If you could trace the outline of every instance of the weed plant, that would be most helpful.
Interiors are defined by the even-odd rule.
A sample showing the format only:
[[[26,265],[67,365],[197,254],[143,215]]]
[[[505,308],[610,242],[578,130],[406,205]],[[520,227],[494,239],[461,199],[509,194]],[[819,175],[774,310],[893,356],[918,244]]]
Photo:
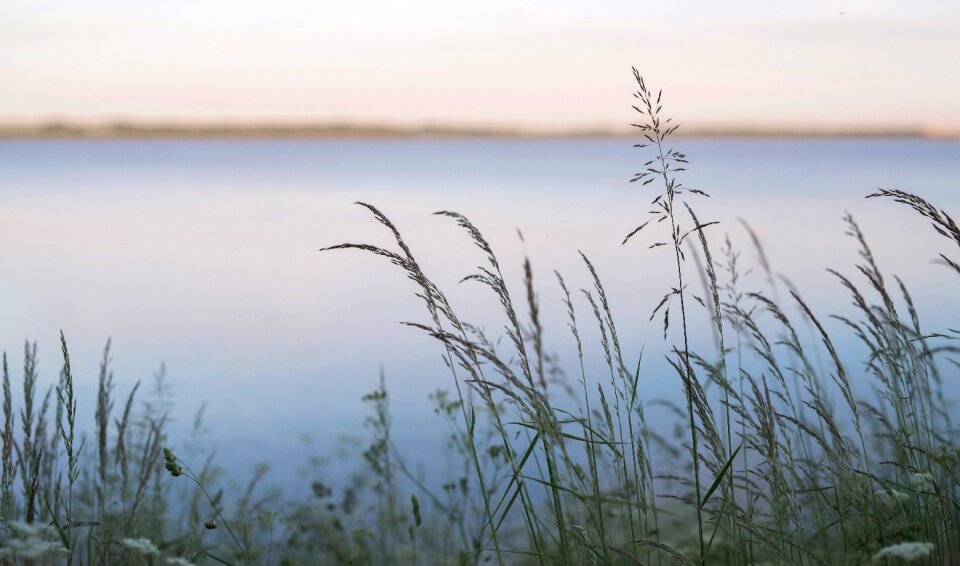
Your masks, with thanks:
[[[646,398],[641,362],[629,366],[618,333],[613,311],[595,266],[582,255],[589,284],[577,302],[562,274],[555,273],[569,321],[570,343],[580,362],[578,374],[550,366],[530,260],[525,260],[521,294],[511,293],[491,245],[465,216],[447,210],[436,214],[453,220],[479,250],[484,263],[464,278],[492,291],[502,310],[507,348],[459,316],[443,291],[427,276],[392,221],[373,205],[361,203],[395,238],[396,250],[365,244],[341,244],[325,250],[356,249],[384,257],[408,275],[429,316],[428,323],[407,323],[441,345],[456,396],[438,398],[439,413],[459,416],[454,441],[475,477],[465,480],[464,501],[455,513],[435,493],[408,474],[414,492],[431,504],[417,514],[440,514],[466,536],[455,558],[446,548],[428,561],[558,564],[851,564],[910,559],[939,564],[960,562],[957,439],[938,364],[954,366],[956,331],[932,333],[923,330],[912,298],[900,278],[883,275],[857,222],[847,214],[845,222],[861,257],[850,275],[831,270],[843,292],[850,294],[854,314],[829,316],[865,346],[868,355],[862,366],[849,367],[842,361],[828,328],[792,285],[775,277],[757,237],[746,227],[756,247],[766,284],[746,289],[739,254],[727,236],[716,259],[711,248],[711,223],[699,220],[688,197],[707,196],[679,180],[688,165],[686,156],[669,145],[678,126],[663,115],[661,91],[654,95],[636,69],[638,129],[648,158],[630,181],[653,190],[650,216],[624,238],[624,245],[660,228],[646,245],[669,250],[676,281],[655,306],[651,318],[660,318],[684,406]],[[931,221],[938,232],[960,247],[960,230],[948,214],[915,195],[898,190],[882,190],[869,196],[905,203]],[[677,417],[676,439],[663,436],[669,427],[650,427],[645,412],[653,403],[666,404]],[[713,327],[715,350],[693,352],[688,330],[696,317]],[[599,343],[609,375],[588,375],[583,342],[592,334]],[[403,462],[381,429],[385,461]],[[941,253],[946,265],[960,273],[960,263]],[[387,496],[395,520],[397,493]],[[494,430],[492,435],[479,429],[481,421]],[[698,295],[690,283],[698,281],[704,290]]]

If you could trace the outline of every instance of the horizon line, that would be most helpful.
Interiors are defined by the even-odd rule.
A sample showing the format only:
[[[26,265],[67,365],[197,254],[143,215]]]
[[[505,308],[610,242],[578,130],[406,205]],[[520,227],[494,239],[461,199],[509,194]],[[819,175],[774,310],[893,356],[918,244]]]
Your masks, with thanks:
[[[469,138],[544,139],[580,138],[625,138],[638,136],[635,128],[602,126],[559,128],[555,129],[513,126],[473,126],[448,123],[425,123],[417,125],[399,125],[387,123],[365,123],[357,121],[304,121],[296,122],[271,120],[257,121],[177,121],[117,120],[90,122],[62,120],[45,120],[25,123],[0,123],[0,139],[10,140],[79,139],[257,139],[340,139]],[[741,126],[694,124],[677,130],[677,137],[786,138],[918,138],[934,140],[960,141],[960,129],[900,126],[877,127],[855,126],[806,126],[759,125]]]

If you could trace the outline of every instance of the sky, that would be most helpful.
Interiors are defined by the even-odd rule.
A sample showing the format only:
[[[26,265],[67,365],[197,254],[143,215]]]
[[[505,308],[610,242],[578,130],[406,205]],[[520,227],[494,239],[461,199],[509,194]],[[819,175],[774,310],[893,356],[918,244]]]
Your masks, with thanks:
[[[75,0],[7,0],[0,4],[0,121],[77,120],[343,121],[364,123],[490,125],[553,128],[619,125],[631,121],[632,64],[642,71],[651,87],[664,89],[667,112],[687,124],[751,127],[915,127],[960,130],[960,3],[955,0],[741,1],[554,0],[539,3],[492,0],[471,3],[421,0],[275,0],[255,2],[239,0]]]

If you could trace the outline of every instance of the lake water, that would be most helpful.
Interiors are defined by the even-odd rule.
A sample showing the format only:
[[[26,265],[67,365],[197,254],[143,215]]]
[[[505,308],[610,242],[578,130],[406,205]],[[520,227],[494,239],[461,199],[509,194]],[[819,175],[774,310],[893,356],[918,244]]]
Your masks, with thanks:
[[[570,362],[570,345],[552,269],[559,269],[575,289],[590,284],[576,251],[588,254],[606,283],[628,358],[634,359],[644,345],[652,361],[665,347],[659,322],[648,323],[649,313],[672,283],[669,252],[646,249],[659,234],[644,234],[626,247],[619,243],[646,215],[654,189],[625,183],[647,158],[627,140],[341,141],[68,141],[0,142],[0,309],[0,344],[17,368],[24,338],[39,341],[43,383],[53,383],[60,369],[58,330],[67,336],[81,393],[80,421],[93,423],[97,361],[106,338],[113,337],[115,370],[120,395],[165,362],[176,403],[177,430],[188,429],[194,412],[206,400],[207,445],[241,478],[259,461],[271,462],[276,482],[288,483],[311,454],[330,453],[340,433],[364,436],[362,394],[374,388],[381,366],[391,390],[397,441],[417,460],[430,461],[444,431],[430,409],[427,393],[450,384],[436,343],[398,321],[426,321],[409,281],[383,259],[352,252],[319,253],[317,248],[342,242],[390,243],[389,234],[352,201],[373,202],[395,221],[424,266],[469,318],[499,329],[495,298],[475,284],[457,284],[484,259],[451,220],[430,215],[442,209],[462,211],[489,237],[519,295],[524,249],[531,257],[539,284],[550,348]],[[701,219],[722,222],[709,229],[716,251],[727,232],[751,266],[756,256],[736,218],[745,218],[762,238],[775,270],[790,276],[820,313],[843,312],[849,300],[823,268],[834,267],[852,274],[857,248],[844,234],[843,213],[848,210],[859,220],[884,270],[901,275],[913,292],[928,329],[939,330],[956,322],[954,276],[931,261],[940,251],[957,253],[915,214],[891,202],[862,199],[878,187],[901,187],[960,214],[960,143],[913,140],[678,140],[674,144],[691,158],[686,182],[713,195],[690,199]],[[647,398],[679,392],[675,378],[654,360],[643,371]],[[312,448],[304,448],[301,435],[312,436]]]

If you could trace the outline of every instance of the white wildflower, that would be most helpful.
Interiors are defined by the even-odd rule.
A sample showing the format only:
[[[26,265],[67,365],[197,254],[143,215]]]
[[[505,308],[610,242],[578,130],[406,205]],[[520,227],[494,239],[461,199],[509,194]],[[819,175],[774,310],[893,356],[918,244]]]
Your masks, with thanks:
[[[28,523],[16,520],[11,520],[6,523],[9,529],[22,538],[52,538],[58,535],[57,530],[50,525],[41,525]]]
[[[170,557],[166,559],[166,565],[171,566],[195,566],[193,563],[183,558],[177,557]]]
[[[32,524],[16,520],[7,521],[7,525],[10,530],[17,535],[24,538],[30,538],[39,536],[39,530],[37,526]]]
[[[895,490],[892,489],[888,490],[877,490],[877,499],[883,504],[889,507],[894,507],[908,500],[910,496],[908,494]]]
[[[20,521],[9,521],[5,524],[15,536],[8,539],[4,542],[4,547],[0,549],[0,556],[9,558],[16,562],[24,560],[40,560],[56,554],[65,554],[67,551],[59,540],[47,540],[56,538],[58,532],[50,526],[33,524]]]
[[[146,538],[128,538],[120,540],[120,543],[126,548],[147,556],[155,555],[159,555],[160,551],[159,550],[152,541]]]
[[[926,492],[933,492],[935,488],[935,484],[933,476],[929,473],[914,473],[911,478],[912,485],[919,491]]]
[[[905,542],[883,548],[874,555],[873,560],[878,561],[889,558],[892,559],[901,559],[909,562],[929,555],[934,549],[934,544],[926,542]]]
[[[34,538],[26,539],[11,539],[6,542],[4,548],[0,549],[0,556],[11,558],[18,562],[21,560],[39,560],[52,555],[59,554],[66,554],[67,550],[63,547],[61,543],[56,541],[47,541]]]

